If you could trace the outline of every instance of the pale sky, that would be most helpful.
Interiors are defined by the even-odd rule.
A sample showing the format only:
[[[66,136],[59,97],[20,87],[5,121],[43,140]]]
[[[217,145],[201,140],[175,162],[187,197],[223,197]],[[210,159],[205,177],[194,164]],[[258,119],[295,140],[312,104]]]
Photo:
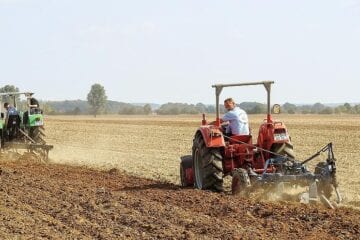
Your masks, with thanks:
[[[108,99],[130,103],[141,102],[163,103],[170,102],[197,103],[214,103],[214,89],[210,86],[216,83],[230,83],[265,80],[275,80],[272,90],[272,103],[316,103],[360,102],[360,0],[250,0],[246,1],[184,0],[44,0],[0,0],[0,86],[8,84],[17,86],[22,90],[34,91],[39,99],[48,100],[85,99],[92,84],[99,83],[105,87]],[[265,88],[259,86],[224,90],[221,99],[232,96],[238,102],[249,101],[266,102]]]

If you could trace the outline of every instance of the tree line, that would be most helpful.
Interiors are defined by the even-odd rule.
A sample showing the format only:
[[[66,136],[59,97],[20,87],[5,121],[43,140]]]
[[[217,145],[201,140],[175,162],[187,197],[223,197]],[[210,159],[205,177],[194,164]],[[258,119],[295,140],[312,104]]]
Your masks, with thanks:
[[[39,100],[40,104],[45,114],[52,115],[79,115],[90,114],[96,116],[99,114],[113,114],[136,115],[147,115],[151,114],[166,115],[193,114],[197,114],[206,113],[211,114],[216,112],[215,105],[199,103],[195,104],[179,103],[168,103],[160,105],[154,104],[133,104],[108,100],[106,94],[105,88],[99,84],[93,84],[87,96],[87,101],[81,100],[49,101]],[[281,108],[282,113],[293,114],[360,114],[360,104],[354,104],[346,103],[335,106],[330,106],[320,103],[304,105],[299,105],[288,103],[284,103]],[[267,110],[266,104],[255,102],[243,102],[237,105],[245,110],[249,114],[265,114]],[[6,85],[0,89],[0,93],[13,92],[19,92],[19,88],[12,85]],[[17,101],[19,107],[26,105],[25,101],[18,98]],[[221,103],[220,106],[220,112],[224,114],[225,110]],[[2,102],[8,101],[7,97],[3,97]]]
[[[289,103],[284,103],[286,104],[281,105],[281,112],[288,114],[360,114],[360,104],[354,104],[352,105],[348,103],[340,104],[336,106],[332,107],[321,103],[310,104],[306,105],[297,105]],[[172,103],[166,103],[168,104],[161,105],[159,109],[155,111],[158,114],[166,115],[187,114],[212,113],[215,113],[215,105],[207,105],[200,103],[196,104]],[[254,102],[243,102],[237,105],[243,109],[249,114],[266,114],[267,110],[267,105],[262,103]],[[224,114],[225,110],[224,107],[220,104],[220,112]]]

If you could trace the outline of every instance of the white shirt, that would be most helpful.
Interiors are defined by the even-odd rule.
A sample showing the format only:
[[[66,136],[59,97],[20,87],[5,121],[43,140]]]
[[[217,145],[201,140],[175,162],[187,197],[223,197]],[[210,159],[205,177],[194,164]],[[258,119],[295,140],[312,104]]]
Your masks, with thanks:
[[[245,111],[239,108],[240,107],[235,107],[235,108],[229,111],[225,114],[224,115],[222,119],[224,121],[229,121],[229,125],[226,130],[227,133],[231,133],[230,132],[234,135],[250,135],[249,130],[248,117]]]

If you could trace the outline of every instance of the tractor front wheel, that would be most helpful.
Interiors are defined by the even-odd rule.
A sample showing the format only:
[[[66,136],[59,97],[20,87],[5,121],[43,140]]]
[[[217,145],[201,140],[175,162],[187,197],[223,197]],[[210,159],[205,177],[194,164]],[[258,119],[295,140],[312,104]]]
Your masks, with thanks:
[[[188,170],[192,168],[192,156],[190,155],[191,156],[186,156],[181,158],[180,167],[180,174],[181,186],[186,187],[193,186],[192,175],[189,176],[189,173],[187,176]],[[190,173],[191,175],[191,170]]]
[[[194,180],[194,184],[195,188],[202,189],[208,189],[213,191],[222,192],[223,190],[223,174],[222,157],[221,152],[219,148],[208,148],[205,143],[201,134],[197,134],[194,140],[193,145],[193,162]]]

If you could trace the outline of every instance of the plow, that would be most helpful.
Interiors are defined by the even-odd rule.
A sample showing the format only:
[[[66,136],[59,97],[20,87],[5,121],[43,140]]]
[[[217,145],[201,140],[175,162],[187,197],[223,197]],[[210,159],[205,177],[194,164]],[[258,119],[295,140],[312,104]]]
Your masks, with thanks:
[[[28,92],[14,92],[12,93],[0,93],[1,100],[0,109],[1,114],[0,123],[0,149],[1,153],[10,152],[14,152],[19,153],[19,151],[34,155],[38,159],[44,162],[48,161],[49,152],[54,146],[46,144],[45,138],[44,119],[43,112],[39,105],[38,101],[33,96],[34,93]],[[17,110],[17,102],[21,96],[25,96],[26,100],[22,110]],[[12,111],[1,108],[6,105],[13,106]],[[4,105],[5,98],[7,102]]]
[[[260,82],[253,82],[230,84],[218,84],[211,86],[215,88],[216,104],[216,120],[208,123],[204,113],[200,126],[196,131],[193,139],[192,154],[181,157],[180,166],[180,173],[181,185],[185,187],[194,187],[198,189],[220,192],[224,191],[224,177],[231,176],[231,190],[232,194],[246,197],[259,188],[271,193],[277,191],[283,192],[290,188],[305,188],[306,190],[298,194],[296,198],[302,203],[313,203],[320,202],[330,208],[334,208],[342,201],[336,177],[336,160],[333,150],[333,144],[329,143],[304,160],[299,160],[295,155],[294,150],[288,130],[283,122],[274,120],[271,113],[280,114],[280,105],[276,104],[271,108],[270,101],[272,81],[264,81]],[[221,123],[219,101],[223,88],[230,87],[250,86],[253,85],[263,85],[267,93],[267,115],[263,122],[260,126],[256,143],[253,143],[252,135],[229,135],[225,133],[225,125]],[[319,156],[326,155],[326,159],[317,163],[313,172],[308,169],[307,162],[318,160]],[[331,197],[336,194],[336,203],[333,203]]]

